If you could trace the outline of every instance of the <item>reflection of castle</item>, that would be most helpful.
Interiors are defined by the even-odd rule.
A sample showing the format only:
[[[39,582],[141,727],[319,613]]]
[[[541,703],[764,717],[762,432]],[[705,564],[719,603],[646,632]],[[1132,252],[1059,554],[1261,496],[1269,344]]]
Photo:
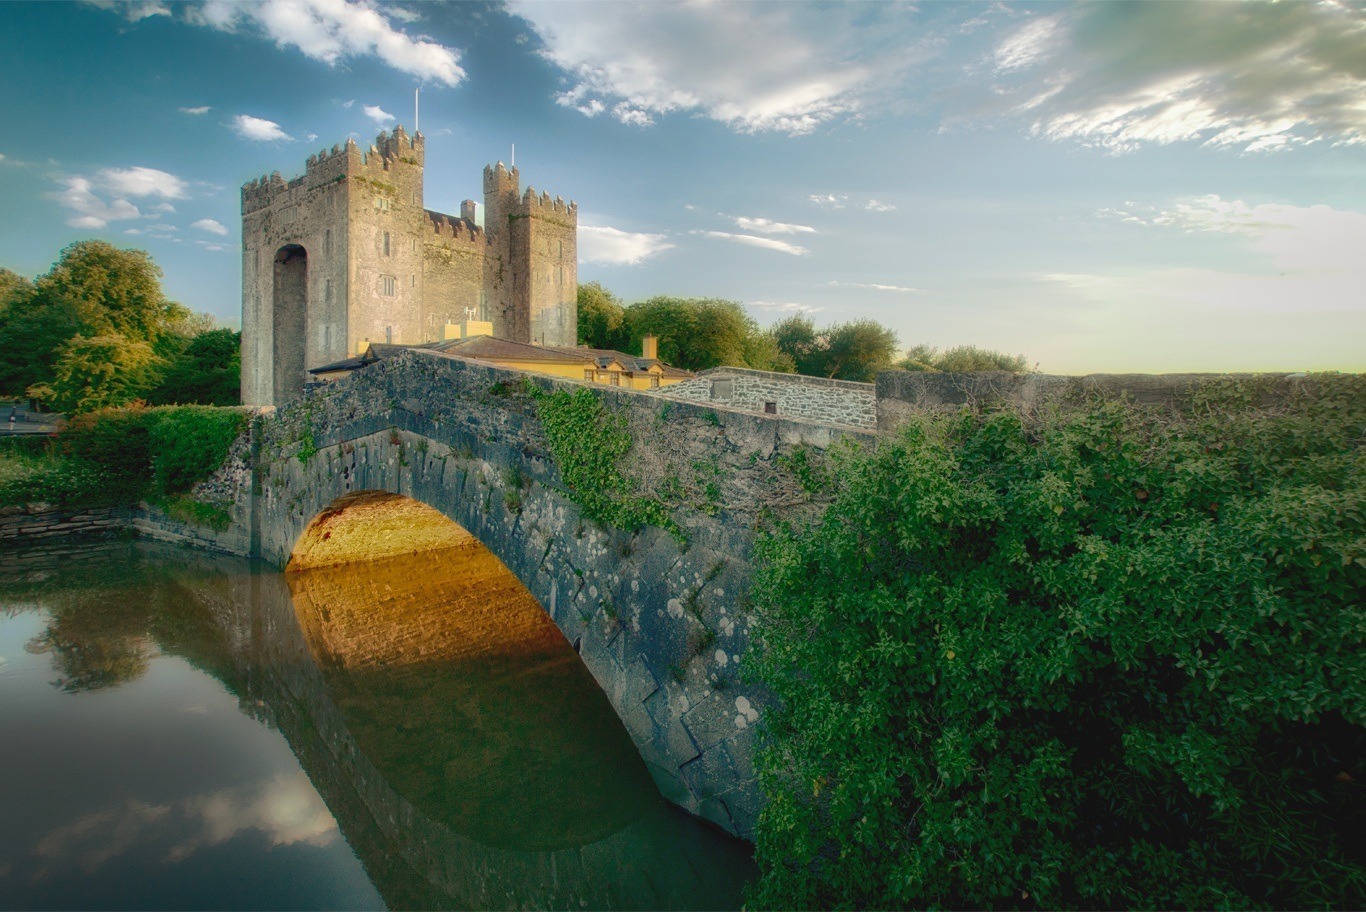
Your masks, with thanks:
[[[484,169],[484,226],[477,225],[476,203],[466,199],[458,217],[426,209],[423,198],[424,141],[420,132],[410,138],[400,125],[364,152],[352,141],[308,158],[304,175],[287,182],[277,172],[242,187],[243,236],[242,393],[245,404],[282,404],[301,395],[307,369],[364,352],[371,342],[413,344],[450,338],[454,326],[471,319],[491,323],[492,334],[502,339],[549,346],[574,346],[577,342],[577,205],[529,188],[522,194],[517,169],[507,170],[502,163]]]

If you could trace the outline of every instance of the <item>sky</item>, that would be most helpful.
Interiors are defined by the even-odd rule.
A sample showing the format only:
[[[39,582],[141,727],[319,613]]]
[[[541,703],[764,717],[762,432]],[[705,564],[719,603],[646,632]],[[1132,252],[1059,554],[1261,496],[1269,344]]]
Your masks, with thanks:
[[[515,156],[524,183],[579,202],[580,282],[598,280],[629,303],[659,294],[739,300],[762,326],[799,313],[822,325],[871,317],[895,330],[902,346],[972,344],[1018,354],[1050,373],[1366,369],[1366,4],[1339,2],[1236,3],[510,2],[505,4],[320,0],[99,2],[0,2],[0,265],[30,276],[46,271],[64,245],[91,237],[148,250],[164,270],[168,295],[233,327],[241,323],[240,185],[265,173],[300,174],[307,156],[353,137],[363,146],[399,122],[411,131],[418,88],[429,208],[456,213],[463,198],[480,198],[482,166]]]

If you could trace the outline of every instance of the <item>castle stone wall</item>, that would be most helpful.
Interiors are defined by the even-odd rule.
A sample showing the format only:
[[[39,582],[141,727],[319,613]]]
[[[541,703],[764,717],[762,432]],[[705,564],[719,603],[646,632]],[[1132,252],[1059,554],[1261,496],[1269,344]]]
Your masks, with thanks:
[[[243,402],[252,405],[284,404],[301,396],[309,369],[354,355],[374,341],[410,344],[440,340],[444,326],[467,318],[466,307],[493,323],[495,335],[517,341],[570,345],[577,343],[577,205],[529,190],[522,195],[517,169],[485,168],[486,232],[467,218],[426,210],[423,195],[425,145],[420,133],[411,137],[399,126],[363,151],[352,140],[308,158],[304,175],[286,182],[278,172],[242,187],[243,237]],[[276,279],[275,258],[296,260],[303,249],[307,267],[282,290]]]
[[[795,417],[815,421],[864,428],[877,427],[876,388],[871,384],[729,367],[719,367],[702,372],[692,379],[660,389],[656,394],[661,397],[711,403],[741,410]],[[770,403],[774,410],[768,413]]]

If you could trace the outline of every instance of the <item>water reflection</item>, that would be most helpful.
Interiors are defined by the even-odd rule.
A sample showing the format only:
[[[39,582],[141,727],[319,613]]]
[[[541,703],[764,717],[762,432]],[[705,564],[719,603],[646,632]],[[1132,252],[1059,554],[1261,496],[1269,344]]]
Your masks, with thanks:
[[[753,872],[746,847],[662,802],[605,697],[540,607],[482,549],[468,548],[289,575],[174,549],[117,544],[75,553],[32,552],[0,561],[0,631],[0,726],[25,740],[25,749],[1,746],[0,826],[15,839],[0,854],[0,906],[360,907],[371,904],[337,852],[356,858],[390,908],[718,908],[739,906],[741,885]],[[17,664],[42,663],[44,678],[28,690],[10,688]],[[292,752],[287,765],[265,745],[277,729]],[[45,654],[16,656],[3,644],[6,623],[17,644]],[[172,722],[189,732],[177,740],[166,733]],[[33,749],[45,737],[57,746]],[[223,870],[206,873],[213,857]]]

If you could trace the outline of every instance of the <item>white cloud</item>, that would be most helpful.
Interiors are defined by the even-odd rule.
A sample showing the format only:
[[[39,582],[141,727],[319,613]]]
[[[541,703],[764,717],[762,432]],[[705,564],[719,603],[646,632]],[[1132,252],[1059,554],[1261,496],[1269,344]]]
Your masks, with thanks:
[[[1231,234],[1247,238],[1249,248],[1263,258],[1269,276],[1314,283],[1320,304],[1338,301],[1366,310],[1366,296],[1360,292],[1366,285],[1366,214],[1319,205],[1303,207],[1276,203],[1249,204],[1241,200],[1225,200],[1215,194],[1182,201],[1164,210],[1105,210],[1100,214],[1149,227],[1180,230],[1189,233]],[[1286,300],[1286,306],[1299,306],[1298,302]]]
[[[628,232],[605,226],[581,225],[578,230],[580,261],[587,263],[595,263],[607,265],[637,265],[646,259],[675,246],[662,234]]]
[[[692,234],[761,248],[798,256],[803,255],[809,252],[807,248],[771,238],[717,231],[693,231]]]
[[[460,53],[423,36],[411,36],[392,21],[411,22],[414,14],[405,9],[388,7],[366,0],[269,0],[257,3],[242,3],[231,0],[211,0],[187,12],[189,21],[226,31],[260,31],[281,47],[294,47],[311,58],[333,65],[348,59],[373,56],[396,70],[453,87],[464,79],[465,73],[459,65]]]
[[[654,120],[646,108],[634,107],[626,102],[621,102],[612,107],[612,116],[624,125],[646,127],[654,124]],[[594,98],[587,103],[590,108],[597,104],[601,104]]]
[[[392,115],[378,106],[372,105],[365,105],[362,110],[366,116],[376,122],[378,126],[386,127],[394,122],[396,118]]]
[[[810,226],[779,222],[764,218],[734,217],[734,221],[739,228],[748,231],[754,231],[764,234],[781,234],[816,233],[816,229]]]
[[[155,16],[172,16],[172,11],[160,0],[85,0],[88,4],[105,10],[119,12],[132,22],[137,22]]]
[[[926,55],[928,44],[906,33],[888,41],[889,27],[909,19],[913,12],[896,6],[855,5],[849,8],[778,4],[646,3],[614,5],[609,12],[579,4],[517,1],[510,8],[527,21],[545,45],[540,54],[564,71],[573,82],[565,103],[592,117],[600,103],[622,122],[646,126],[657,116],[677,112],[703,115],[743,133],[776,132],[803,135],[830,121],[859,114],[874,94],[884,90],[891,76],[905,70]]]
[[[173,214],[178,210],[170,203],[160,203],[151,207],[150,212]]]
[[[795,302],[779,302],[756,301],[747,302],[747,306],[763,310],[776,312],[809,313],[819,312],[825,308],[817,306]]]
[[[281,129],[275,122],[247,115],[237,115],[233,120],[233,129],[243,138],[256,141],[293,140],[290,136]]]
[[[898,207],[895,205],[881,202],[875,199],[869,199],[864,206],[865,210],[876,212],[884,212],[895,211]]]
[[[137,207],[125,198],[116,198],[108,202],[95,193],[95,186],[89,178],[77,176],[61,179],[66,189],[54,194],[54,198],[74,215],[65,223],[71,227],[86,229],[102,229],[111,221],[139,218],[141,214]]]
[[[197,107],[180,107],[178,110],[182,113],[189,115],[196,116],[202,115],[212,110],[211,106],[199,106]]]
[[[828,284],[832,286],[856,288],[886,292],[907,293],[917,293],[922,290],[912,287],[886,284],[870,283],[845,282],[831,280]]]
[[[1032,119],[1032,134],[1054,140],[1071,140],[1120,153],[1147,144],[1190,142],[1251,152],[1280,150],[1317,141],[1366,144],[1366,71],[1360,67],[1366,45],[1366,7],[1327,0],[1317,3],[1267,4],[1083,4],[1057,16],[1037,17],[1017,27],[996,46],[993,59],[996,82],[981,88],[984,105],[998,106],[1004,98],[1012,111]]]
[[[829,208],[839,209],[844,207],[848,199],[847,195],[825,194],[814,194],[808,196],[808,201]]]
[[[210,218],[202,218],[192,223],[191,227],[201,230],[205,232],[222,236],[227,236],[229,232],[226,226],[215,220]]]
[[[183,199],[188,197],[188,185],[186,181],[171,174],[157,169],[142,167],[133,167],[122,169],[104,169],[99,172],[99,181],[104,188],[118,195],[135,197],[154,196],[170,199]]]

